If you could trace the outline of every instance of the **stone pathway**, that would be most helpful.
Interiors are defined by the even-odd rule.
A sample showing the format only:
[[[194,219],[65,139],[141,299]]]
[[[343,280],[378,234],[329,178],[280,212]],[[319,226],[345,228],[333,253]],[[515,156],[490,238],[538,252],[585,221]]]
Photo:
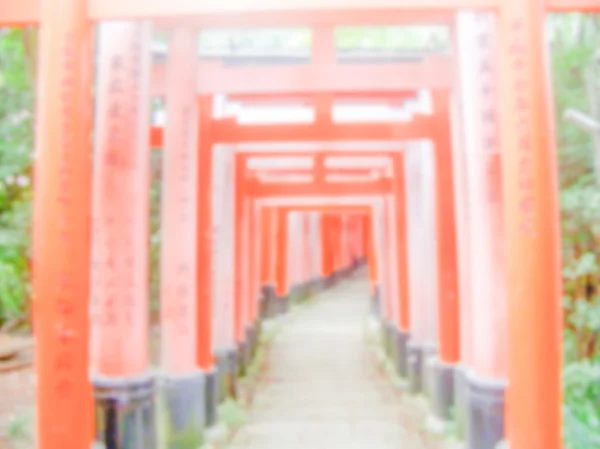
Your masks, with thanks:
[[[315,299],[315,303],[298,311],[286,320],[268,352],[265,371],[261,375],[247,423],[240,429],[231,442],[230,449],[422,449],[426,448],[416,430],[418,426],[412,418],[412,432],[406,429],[412,415],[400,399],[399,393],[378,366],[365,334],[369,307],[368,294],[368,282],[361,279],[348,281]]]

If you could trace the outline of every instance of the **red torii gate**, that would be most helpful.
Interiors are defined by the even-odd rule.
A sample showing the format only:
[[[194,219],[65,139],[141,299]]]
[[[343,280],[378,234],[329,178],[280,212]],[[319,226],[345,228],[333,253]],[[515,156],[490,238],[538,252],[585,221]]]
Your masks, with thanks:
[[[547,224],[557,222],[555,164],[546,151],[552,144],[548,96],[535,93],[543,77],[546,62],[541,51],[544,11],[598,11],[600,6],[596,0],[554,0],[525,3],[515,0],[426,0],[417,6],[424,14],[468,8],[498,12],[501,20],[502,76],[501,80],[503,156],[509,271],[510,379],[509,400],[511,407],[508,423],[511,447],[521,449],[558,448],[560,444],[560,398],[559,299],[560,283],[558,229]],[[28,24],[42,22],[40,91],[37,132],[39,155],[36,177],[40,194],[36,202],[35,258],[37,268],[34,283],[37,316],[44,316],[49,322],[69,311],[67,323],[84,322],[86,311],[73,308],[74,302],[60,303],[50,296],[60,278],[69,299],[87,297],[88,276],[84,271],[62,270],[64,258],[55,258],[60,253],[75,267],[84,267],[88,255],[86,225],[90,173],[86,154],[73,148],[87,148],[87,135],[91,125],[91,78],[90,61],[88,20],[169,16],[167,20],[172,24],[176,15],[201,16],[197,24],[215,19],[221,23],[273,23],[284,15],[286,24],[310,16],[317,21],[322,9],[329,8],[329,18],[343,20],[343,8],[351,7],[368,17],[366,11],[390,8],[402,12],[416,9],[410,0],[324,4],[317,1],[280,4],[272,0],[244,4],[244,18],[222,14],[240,12],[234,5],[213,2],[199,4],[191,0],[122,2],[101,0],[53,2],[42,2],[41,10],[33,0],[16,3],[5,0],[0,7],[4,24]],[[41,425],[39,439],[64,446],[85,440],[86,424],[77,429],[61,429],[59,425],[46,429]],[[43,321],[38,328],[47,351],[38,350],[38,364],[52,366],[57,355],[68,358],[70,353],[55,353],[51,345],[57,342],[57,337]],[[64,199],[60,185],[78,186],[70,191],[69,205],[79,205],[61,211],[71,227],[68,233],[63,225],[55,226],[52,197]],[[61,339],[69,341],[73,351],[85,353],[87,333],[77,325],[77,335],[62,334]],[[42,410],[52,410],[51,386],[40,382]],[[64,182],[56,175],[63,150],[68,152],[69,176]],[[57,251],[49,242],[68,242],[70,250]],[[65,392],[65,397],[88,395],[87,391]],[[71,404],[63,401],[61,407],[75,417]],[[64,90],[63,82],[67,75],[75,81]],[[63,145],[65,131],[73,145]],[[520,149],[527,157],[528,164],[522,165]],[[56,106],[66,103],[73,107],[56,110]],[[84,367],[77,365],[76,372],[85,376]],[[49,416],[42,414],[40,423],[45,423]],[[278,12],[270,14],[263,12],[270,8]],[[56,264],[56,271],[50,271],[51,262]],[[52,309],[61,304],[59,315]],[[534,397],[532,401],[521,401],[525,397]],[[298,10],[305,13],[293,18]]]

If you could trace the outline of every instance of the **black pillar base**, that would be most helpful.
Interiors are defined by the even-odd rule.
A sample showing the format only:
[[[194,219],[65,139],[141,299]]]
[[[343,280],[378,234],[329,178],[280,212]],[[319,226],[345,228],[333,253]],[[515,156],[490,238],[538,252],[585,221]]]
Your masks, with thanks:
[[[290,287],[288,296],[291,304],[296,304],[302,302],[304,298],[303,299],[303,294],[302,285],[294,285]]]
[[[271,284],[266,284],[261,287],[261,316],[262,319],[266,319],[270,318],[274,316],[274,310],[275,306],[274,302],[276,297],[274,286]]]
[[[410,339],[410,333],[405,331],[396,329],[395,342],[395,364],[396,372],[399,376],[403,378],[407,378],[408,374],[408,343]]]
[[[220,402],[220,393],[219,389],[220,387],[219,382],[220,384],[218,369],[215,368],[205,373],[205,379],[206,413],[206,426],[211,427],[217,424],[218,420],[218,406]]]
[[[436,348],[432,346],[412,340],[409,340],[407,345],[408,353],[408,372],[409,388],[410,392],[414,394],[423,392],[424,393],[432,393],[429,389],[428,374],[426,365],[428,358],[436,353]]]
[[[381,326],[382,330],[383,347],[385,353],[389,358],[393,358],[394,356],[393,352],[394,348],[393,341],[395,337],[396,328],[394,324],[383,321]]]
[[[247,337],[244,341],[237,343],[236,358],[237,375],[240,377],[244,377],[246,375],[249,362],[248,360],[249,348]]]
[[[379,286],[375,286],[373,291],[371,295],[371,311],[374,316],[379,317],[381,316],[380,311],[380,291]]]
[[[468,403],[467,396],[467,370],[465,366],[457,366],[455,371],[454,380],[455,402],[455,420],[459,438],[464,439],[465,438]]]
[[[153,375],[148,375],[137,378],[125,379],[93,378],[92,383],[94,388],[96,429],[95,444],[104,449],[157,449],[156,424],[156,381]]]
[[[408,345],[408,371],[409,389],[412,394],[420,393],[423,389],[423,381],[422,376],[424,355],[422,346],[412,341],[409,341]]]
[[[274,301],[275,303],[275,316],[279,316],[284,315],[288,313],[290,309],[290,299],[289,295],[287,295],[281,296],[277,295]]]
[[[262,320],[257,320],[257,321],[254,326],[254,336],[253,357],[253,359],[256,355],[260,346],[261,342],[263,325]]]
[[[203,372],[196,372],[186,376],[163,377],[163,393],[165,405],[166,433],[166,449],[196,449],[203,443],[206,418],[206,380]]]
[[[249,344],[249,348],[248,360],[252,361],[256,352],[256,348],[258,340],[258,323],[255,323],[248,327],[247,332],[247,337]]]
[[[455,404],[455,380],[456,366],[446,364],[439,360],[437,360],[434,366],[433,375],[433,410],[436,416],[443,420],[449,420],[452,418],[451,414]]]
[[[504,439],[505,427],[504,419],[506,383],[501,381],[487,380],[478,377],[472,373],[467,374],[467,397],[468,405],[466,441],[469,448],[486,449],[495,449],[496,445]]]
[[[233,349],[224,350],[216,353],[215,356],[219,382],[218,391],[219,389],[219,403],[230,397],[233,398],[237,398],[237,374],[238,370],[237,365],[237,348]]]

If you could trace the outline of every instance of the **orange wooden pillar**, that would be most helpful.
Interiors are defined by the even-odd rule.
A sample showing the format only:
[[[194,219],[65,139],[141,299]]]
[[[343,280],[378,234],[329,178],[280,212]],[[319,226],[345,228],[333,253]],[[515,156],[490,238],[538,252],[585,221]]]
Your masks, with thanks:
[[[371,298],[372,312],[379,317],[381,305],[380,304],[381,300],[380,296],[381,294],[379,282],[379,262],[377,258],[377,249],[375,227],[375,217],[374,208],[372,208],[365,221],[365,239],[367,255],[366,255],[369,271],[369,277],[371,288]]]
[[[439,359],[434,369],[432,391],[435,412],[442,418],[449,418],[454,402],[454,373],[456,366],[460,361],[460,306],[458,294],[458,276],[456,238],[456,220],[453,169],[450,93],[442,91],[433,91],[433,105],[436,127],[434,132],[435,158],[436,231],[437,239],[438,312]]]
[[[196,162],[197,166],[196,199],[196,265],[195,269],[197,286],[195,294],[197,299],[195,311],[196,323],[196,359],[197,367],[206,375],[206,386],[207,396],[210,406],[207,410],[207,423],[212,423],[214,419],[212,407],[216,399],[218,387],[215,387],[217,377],[222,375],[216,371],[213,347],[213,306],[212,302],[213,252],[213,212],[212,207],[213,191],[212,187],[213,165],[213,147],[211,131],[211,127],[213,112],[213,99],[209,96],[197,97],[198,130]]]
[[[256,285],[255,278],[257,274],[257,266],[255,258],[256,251],[254,235],[255,231],[254,200],[247,195],[244,202],[244,214],[241,223],[243,227],[242,242],[242,256],[244,272],[243,275],[243,317],[244,337],[239,349],[240,369],[244,375],[247,368],[251,362],[255,339],[256,326],[255,319],[255,309],[258,293],[255,289]]]
[[[370,250],[370,220],[369,215],[370,214],[366,213],[361,216],[361,256],[366,263],[368,263],[368,258]]]
[[[247,194],[246,179],[246,162],[245,158],[235,157],[235,201],[234,224],[234,261],[235,281],[234,286],[235,294],[234,321],[236,348],[236,360],[237,372],[243,376],[246,366],[244,362],[245,348],[247,338],[248,292],[247,285],[248,265],[247,248],[248,232],[248,203],[249,199]]]
[[[458,33],[460,48],[463,117],[466,124],[463,155],[457,152],[457,156],[467,159],[469,172],[465,179],[468,188],[464,199],[469,205],[469,232],[470,290],[473,300],[466,304],[469,320],[467,329],[461,328],[471,339],[467,347],[467,372],[457,372],[457,406],[464,409],[465,434],[468,447],[494,448],[505,437],[504,428],[505,391],[507,384],[506,348],[507,344],[505,252],[501,189],[500,153],[497,114],[488,112],[497,110],[498,104],[497,61],[496,20],[492,14],[461,13],[458,18]],[[461,356],[465,367],[465,353]],[[480,72],[479,67],[490,67]],[[460,308],[466,307],[463,300]]]
[[[410,320],[410,310],[408,264],[408,243],[407,238],[406,193],[404,159],[404,153],[399,153],[393,157],[394,188],[395,220],[396,246],[392,249],[397,252],[397,262],[396,273],[398,284],[398,305],[397,312],[394,318],[397,329],[397,333],[395,338],[396,352],[395,366],[398,374],[402,377],[406,377],[408,373],[408,342],[410,338],[411,325]]]
[[[58,3],[51,0],[39,1],[42,25],[39,37],[39,68],[36,113],[36,147],[33,234],[33,318],[36,341],[35,354],[37,409],[37,447],[47,449],[78,449],[90,446],[93,430],[92,392],[89,380],[88,351],[89,344],[90,244],[89,235],[90,221],[91,173],[92,75],[93,71],[92,26],[87,20],[86,1],[70,0]]]
[[[218,381],[218,400],[225,400],[228,396],[235,397],[237,393],[237,350],[235,338],[235,269],[231,269],[235,254],[234,248],[235,180],[235,155],[231,152],[213,150],[212,154],[211,213],[211,234],[205,229],[198,229],[199,237],[207,239],[211,267],[210,279],[212,294],[212,310],[214,311],[212,320],[212,341],[214,358]],[[213,109],[206,104],[205,116],[201,123],[200,145],[206,145],[207,150],[212,144],[211,122],[209,120]],[[214,237],[207,238],[214,233]]]
[[[562,447],[561,396],[561,284],[560,243],[557,168],[553,120],[552,97],[548,74],[548,53],[544,36],[545,2],[538,0],[523,2],[516,0],[507,0],[502,3],[499,17],[500,75],[501,129],[503,202],[507,248],[508,302],[508,349],[507,432],[511,449],[558,449]]]
[[[91,371],[96,394],[97,439],[100,445],[117,448],[135,446],[153,448],[157,446],[154,420],[148,418],[154,414],[155,381],[149,370],[149,352],[148,255],[150,162],[148,156],[150,56],[151,25],[143,22],[114,22],[100,24],[98,31],[95,149],[94,154],[92,251],[93,257]]]
[[[411,337],[408,346],[408,362],[410,387],[412,392],[423,391],[431,396],[433,367],[431,363],[436,357],[438,346],[439,325],[437,320],[439,307],[438,280],[436,258],[436,219],[435,165],[436,153],[431,142],[416,142],[405,148],[404,159],[407,205],[406,209],[409,259],[408,263]]]
[[[312,265],[311,242],[311,231],[310,212],[304,212],[301,214],[302,226],[302,265],[301,294],[304,298],[311,294],[313,287]]]
[[[320,219],[321,241],[321,248],[322,254],[321,261],[322,265],[321,272],[325,289],[331,287],[334,281],[335,265],[335,244],[332,237],[335,233],[334,226],[331,213],[326,212],[322,212]]]
[[[184,436],[199,446],[202,442],[205,425],[215,424],[217,415],[216,376],[214,371],[206,373],[198,369],[197,356],[197,267],[197,203],[196,199],[198,180],[197,172],[198,118],[198,103],[194,93],[196,89],[196,68],[195,59],[198,34],[194,28],[180,28],[173,31],[170,37],[167,71],[166,103],[168,122],[165,128],[163,164],[161,273],[161,339],[163,382],[163,394],[165,399],[166,439],[167,446],[177,445]]]
[[[275,310],[277,314],[282,314],[287,312],[289,307],[289,291],[287,271],[288,253],[288,213],[285,207],[277,207],[276,212],[277,216],[275,242],[275,290],[276,296],[275,301]]]

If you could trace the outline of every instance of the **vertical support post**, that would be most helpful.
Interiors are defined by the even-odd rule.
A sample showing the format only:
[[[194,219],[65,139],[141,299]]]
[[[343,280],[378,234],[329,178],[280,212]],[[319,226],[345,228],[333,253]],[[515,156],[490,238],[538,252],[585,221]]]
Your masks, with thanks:
[[[273,237],[275,210],[271,207],[262,206],[260,210],[261,217],[260,220],[260,243],[261,247],[260,252],[260,261],[261,271],[260,275],[262,296],[261,294],[261,317],[265,318],[271,315],[275,293],[274,290],[274,280],[272,276],[272,269],[275,243]]]
[[[325,289],[331,287],[333,279],[334,266],[333,268],[334,260],[333,249],[331,243],[331,215],[326,212],[321,212],[320,218],[321,240],[321,249],[322,253],[321,262],[321,270]]]
[[[202,444],[207,411],[212,425],[216,418],[216,397],[213,393],[213,401],[207,401],[205,375],[197,366],[196,354],[197,336],[196,310],[197,302],[196,263],[197,213],[196,209],[198,120],[197,101],[195,97],[197,31],[191,27],[173,30],[170,40],[167,68],[167,84],[166,103],[168,120],[165,130],[165,142],[163,162],[161,282],[161,312],[162,366],[164,375],[163,390],[165,404],[166,442],[168,448],[195,448]]]
[[[213,293],[212,302],[214,311],[212,323],[213,351],[218,381],[218,397],[220,401],[228,397],[235,397],[237,393],[237,363],[235,338],[234,307],[235,301],[234,282],[235,270],[231,270],[231,262],[234,258],[235,162],[235,153],[226,151],[216,151],[210,153],[212,157],[211,220],[211,227],[214,236],[210,242],[211,262],[211,277],[210,281]],[[212,110],[206,105],[205,117],[202,122],[200,144],[210,148],[211,144],[209,129]],[[205,231],[198,228],[198,233],[206,239]]]
[[[258,220],[259,218],[255,200],[249,199],[248,235],[249,283],[248,299],[249,303],[249,316],[246,355],[249,364],[252,360],[255,351],[260,323],[258,311],[258,300],[260,292],[259,285],[260,264],[259,241],[258,237],[259,225]]]
[[[373,206],[365,221],[365,241],[367,245],[367,251],[366,255],[368,263],[372,297],[371,298],[372,311],[374,315],[379,316],[381,311],[381,294],[379,282],[379,264],[377,260],[375,222],[375,207]]]
[[[471,253],[471,284],[473,297],[477,299],[469,304],[471,319],[470,368],[466,377],[466,397],[467,403],[466,440],[469,447],[492,449],[504,438],[504,393],[506,386],[506,288],[504,250],[504,239],[500,171],[501,160],[496,112],[498,104],[497,94],[496,61],[495,17],[491,14],[464,12],[458,19],[462,40],[461,57],[467,64],[463,64],[463,82],[470,87],[464,90],[464,118],[468,127],[465,134],[465,151],[469,166],[468,187],[468,198],[470,209],[471,228],[469,233]],[[491,68],[481,73],[480,67]]]
[[[471,244],[470,238],[471,232],[471,215],[468,194],[467,158],[466,153],[467,137],[471,135],[473,127],[464,112],[470,95],[474,93],[473,82],[468,75],[472,75],[474,71],[470,66],[472,59],[473,41],[474,37],[462,20],[473,12],[459,12],[456,19],[453,34],[453,53],[457,55],[456,79],[453,94],[453,153],[456,213],[457,223],[457,247],[460,306],[460,364],[456,367],[455,376],[454,418],[456,422],[459,436],[464,438],[466,433],[468,409],[468,396],[467,375],[472,363],[473,327],[473,321],[471,313],[473,298],[471,284],[472,277]]]
[[[234,279],[235,303],[234,311],[235,321],[236,364],[239,372],[241,367],[240,366],[239,349],[245,339],[245,307],[244,276],[246,268],[245,266],[244,243],[246,190],[246,160],[241,157],[235,157],[235,201],[234,224],[234,264],[233,268],[235,273]]]
[[[561,448],[561,325],[562,321],[560,243],[557,167],[554,133],[552,96],[548,73],[548,53],[544,36],[545,26],[545,2],[541,0],[526,2],[507,0],[502,3],[500,13],[500,79],[503,201],[507,247],[509,387],[507,391],[507,431],[512,449],[557,449]]]
[[[288,251],[288,213],[286,209],[282,207],[276,208],[277,218],[276,246],[275,279],[275,283],[277,310],[279,314],[287,313],[289,306],[289,297],[287,271]]]
[[[406,212],[406,193],[404,159],[404,153],[398,153],[393,157],[394,189],[396,234],[396,246],[398,266],[396,275],[398,279],[399,288],[398,307],[398,312],[395,318],[397,325],[397,333],[395,341],[396,347],[396,369],[398,374],[402,377],[406,377],[408,373],[407,356],[408,358],[407,346],[410,336],[410,312],[408,262],[407,221]]]
[[[433,102],[436,127],[434,139],[435,145],[436,224],[437,246],[438,301],[439,305],[438,321],[439,331],[439,361],[434,369],[433,392],[434,408],[439,417],[449,420],[451,410],[454,404],[454,372],[457,364],[460,360],[460,309],[458,293],[458,277],[456,240],[455,201],[454,192],[450,97],[448,92],[433,92]]]
[[[436,202],[434,150],[430,142],[421,142],[413,144],[405,150],[405,175],[407,192],[408,242],[410,260],[409,269],[411,338],[408,345],[409,356],[408,361],[410,387],[412,392],[423,391],[432,396],[433,362],[437,358],[439,326],[437,318],[439,305],[437,264],[431,262],[436,259],[436,233],[435,206]]]
[[[213,262],[215,263],[213,256],[213,210],[212,206],[213,196],[213,147],[211,133],[211,126],[213,114],[213,97],[201,97],[196,99],[197,103],[198,137],[196,193],[197,197],[196,216],[196,280],[197,284],[196,293],[197,298],[196,309],[196,358],[197,366],[206,375],[207,423],[212,424],[216,418],[214,407],[215,396],[219,394],[213,391],[219,374],[216,370],[213,349],[213,330],[212,323],[213,315],[212,292]]]
[[[393,282],[392,278],[395,274],[392,265],[391,236],[392,230],[391,221],[393,218],[388,196],[384,195],[382,198],[382,231],[380,248],[382,253],[381,259],[383,263],[381,268],[382,278],[382,284],[384,284],[384,300],[382,312],[382,320],[384,348],[389,357],[394,358],[393,350],[396,346],[392,344],[395,333],[396,326],[394,317],[395,305]]]
[[[51,0],[40,1],[40,53],[36,118],[36,154],[34,191],[33,258],[35,262],[33,281],[33,305],[37,386],[37,446],[52,449],[77,449],[89,446],[93,436],[92,391],[88,376],[90,257],[91,164],[92,70],[92,30],[87,18],[86,1],[70,0],[58,3]]]
[[[312,293],[314,288],[312,276],[311,238],[311,231],[310,212],[302,212],[302,250],[303,254],[302,285],[302,295],[304,299],[313,294]]]
[[[242,202],[242,213],[239,221],[235,224],[240,227],[240,249],[241,253],[237,256],[241,259],[241,271],[240,291],[241,297],[240,301],[241,307],[240,339],[238,341],[238,372],[243,376],[246,374],[248,365],[250,361],[250,340],[252,317],[251,284],[252,266],[253,264],[251,247],[252,200],[248,194],[247,196],[243,178],[240,191]],[[242,169],[245,170],[245,161]]]
[[[149,334],[148,273],[149,202],[150,170],[148,148],[151,24],[144,22],[113,22],[99,25],[98,73],[94,167],[93,217],[92,340],[91,369],[96,399],[97,441],[110,449],[156,448],[154,376],[150,374],[148,340]]]

